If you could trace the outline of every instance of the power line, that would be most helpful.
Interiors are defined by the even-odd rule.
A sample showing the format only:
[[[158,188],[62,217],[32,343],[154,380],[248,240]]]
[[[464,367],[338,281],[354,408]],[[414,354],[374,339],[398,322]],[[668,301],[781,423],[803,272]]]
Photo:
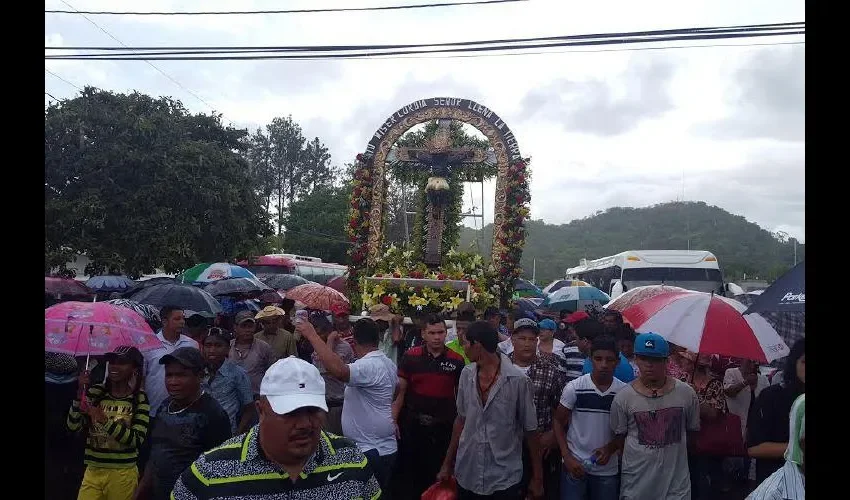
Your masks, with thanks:
[[[551,42],[574,40],[616,38],[644,36],[683,35],[759,32],[796,29],[805,30],[805,22],[793,22],[753,25],[679,28],[675,29],[598,33],[575,35],[566,35],[513,39],[501,39],[470,41],[405,44],[335,45],[301,46],[165,46],[117,47],[112,46],[102,47],[69,47],[65,46],[57,47],[46,46],[44,50],[71,51],[79,51],[157,51],[161,52],[182,51],[235,52],[247,51],[272,52],[272,51],[313,52],[327,51],[403,49],[437,47],[471,46],[518,43]]]
[[[220,15],[244,15],[267,14],[291,14],[345,12],[370,11],[382,11],[416,9],[439,7],[469,6],[508,3],[523,2],[528,0],[475,0],[467,2],[454,2],[385,6],[337,8],[311,9],[267,10],[243,11],[122,11],[93,11],[45,10],[45,14],[74,14],[107,15],[156,16]]]
[[[45,91],[45,95],[49,96],[51,98],[55,101],[59,101],[59,99],[58,99],[51,94],[49,92]]]
[[[231,60],[276,60],[280,59],[295,60],[342,59],[365,58],[382,58],[386,56],[444,54],[454,56],[458,54],[500,51],[509,51],[584,46],[595,46],[637,44],[692,40],[704,41],[709,40],[779,36],[805,35],[805,30],[796,30],[768,33],[760,32],[687,35],[610,39],[517,45],[513,44],[484,47],[456,47],[440,49],[410,50],[397,50],[381,52],[370,51],[366,52],[357,52],[306,54],[274,53],[263,53],[258,51],[237,55],[216,55],[214,51],[205,52],[206,55],[171,55],[167,53],[148,58],[155,60],[176,60],[197,61],[210,60],[214,61]],[[92,54],[73,54],[71,55],[46,55],[44,59],[85,60],[146,60],[146,58],[125,54],[116,55]]]
[[[198,95],[183,85],[178,81],[163,70],[146,59],[141,59],[176,85],[194,97],[213,111],[215,111],[215,108]],[[116,37],[85,15],[85,13],[79,11],[65,0],[61,0],[63,4],[67,5],[71,9],[80,14],[86,20],[118,43],[128,49],[130,48]]]
[[[67,84],[81,91],[83,90],[83,89],[62,77],[46,68],[45,67],[45,72],[46,72]]]

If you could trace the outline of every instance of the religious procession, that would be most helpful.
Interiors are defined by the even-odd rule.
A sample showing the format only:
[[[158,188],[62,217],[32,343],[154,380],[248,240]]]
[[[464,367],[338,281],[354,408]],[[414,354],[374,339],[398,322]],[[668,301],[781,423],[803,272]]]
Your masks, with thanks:
[[[173,36],[175,26],[222,38],[233,29],[261,38],[262,27],[249,21],[208,25],[183,19],[359,15],[372,34],[382,30],[368,19],[443,8],[494,9],[508,23],[521,0],[340,8],[304,2],[305,11],[122,12],[47,9],[46,62],[99,83],[98,63],[120,68],[124,59],[176,62],[222,85],[239,78],[239,93],[264,95],[261,114],[275,102],[267,90],[249,84],[263,74],[221,71],[233,59],[297,58],[299,77],[346,81],[341,93],[359,109],[343,128],[372,127],[334,144],[346,161],[332,163],[329,146],[306,132],[309,126],[344,133],[326,114],[312,117],[303,128],[290,116],[273,118],[265,128],[224,123],[223,115],[191,112],[174,98],[85,87],[74,96],[51,99],[45,109],[45,498],[52,500],[659,500],[805,500],[805,244],[703,202],[685,202],[685,172],[678,201],[645,198],[644,208],[624,208],[611,201],[659,182],[631,178],[623,190],[605,191],[619,174],[594,173],[589,179],[559,177],[560,161],[586,140],[536,127],[545,81],[522,99],[501,99],[506,115],[468,97],[437,95],[442,84],[414,82],[376,97],[342,76],[370,53],[404,58],[421,50],[458,58],[471,48],[464,44],[264,47],[233,46],[185,47],[83,47],[59,18],[83,16],[97,27],[103,18],[119,16],[141,33]],[[615,138],[641,119],[638,104],[611,100],[603,112],[589,108],[579,116],[583,133]],[[604,97],[566,98],[577,89],[591,93],[602,81],[566,81],[548,101],[571,103],[553,114],[620,94],[605,86]],[[488,41],[485,50],[531,57],[530,49],[552,38]],[[593,147],[601,165],[619,149],[636,158],[643,138]],[[624,43],[661,44],[670,30],[610,34]],[[797,27],[767,25],[760,36],[799,36],[805,26]],[[742,20],[739,28],[712,28],[713,37],[753,37]],[[580,35],[569,43],[603,44],[601,35]],[[314,66],[330,54],[352,66]],[[650,80],[642,83],[641,105],[651,102]],[[332,92],[322,93],[328,107],[344,108]],[[570,222],[557,217],[576,205],[583,205]],[[428,16],[389,25],[428,25]],[[448,91],[470,96],[464,85],[445,85]],[[151,19],[165,16],[178,19],[171,28]],[[700,193],[718,193],[717,184],[705,184]],[[775,219],[770,227],[797,227]],[[296,98],[285,105],[301,113]]]

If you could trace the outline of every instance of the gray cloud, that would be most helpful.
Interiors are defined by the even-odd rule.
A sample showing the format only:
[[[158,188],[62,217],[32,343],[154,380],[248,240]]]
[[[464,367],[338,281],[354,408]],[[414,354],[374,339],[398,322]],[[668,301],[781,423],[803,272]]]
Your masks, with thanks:
[[[741,215],[769,230],[783,229],[801,240],[805,239],[805,210],[804,153],[802,148],[792,148],[783,155],[761,152],[742,165],[730,170],[687,173],[685,180],[685,200],[701,201],[718,206],[731,213]],[[608,177],[591,179],[566,179],[549,182],[532,193],[532,206],[535,218],[541,218],[551,223],[565,223],[613,206],[641,207],[681,199],[682,193],[682,175],[666,173],[628,173],[627,169],[613,167]]]
[[[575,81],[563,78],[528,92],[520,103],[522,110],[519,117],[524,120],[546,120],[561,124],[565,130],[607,136],[622,134],[636,127],[641,121],[660,116],[674,107],[668,89],[668,85],[674,73],[674,65],[670,59],[634,59],[620,80],[626,83],[625,93],[620,95],[608,81],[597,79],[586,81]]]
[[[722,120],[696,125],[695,132],[715,138],[735,140],[750,138],[763,138],[799,142],[805,141],[805,46],[763,48],[735,72],[735,82],[726,97],[727,104],[734,109],[733,113]]]

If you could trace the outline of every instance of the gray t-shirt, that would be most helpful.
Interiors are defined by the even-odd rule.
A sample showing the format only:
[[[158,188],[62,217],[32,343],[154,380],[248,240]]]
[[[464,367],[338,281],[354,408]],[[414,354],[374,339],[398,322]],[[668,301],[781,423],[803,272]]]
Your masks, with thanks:
[[[635,391],[631,384],[620,390],[616,395],[611,406],[610,414],[612,431],[618,435],[626,434],[622,462],[620,500],[664,499],[691,500],[691,487],[688,467],[686,431],[698,431],[700,427],[698,399],[694,390],[684,382],[676,380],[672,392],[657,398],[646,397]]]

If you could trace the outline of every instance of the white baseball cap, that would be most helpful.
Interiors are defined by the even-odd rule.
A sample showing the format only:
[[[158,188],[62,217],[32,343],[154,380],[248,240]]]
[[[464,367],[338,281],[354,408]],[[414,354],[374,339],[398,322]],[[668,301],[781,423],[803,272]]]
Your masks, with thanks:
[[[303,407],[315,407],[326,411],[328,410],[325,398],[325,381],[315,366],[295,356],[290,356],[274,363],[266,372],[262,380],[259,393],[267,398],[274,412],[281,415],[286,414]]]

